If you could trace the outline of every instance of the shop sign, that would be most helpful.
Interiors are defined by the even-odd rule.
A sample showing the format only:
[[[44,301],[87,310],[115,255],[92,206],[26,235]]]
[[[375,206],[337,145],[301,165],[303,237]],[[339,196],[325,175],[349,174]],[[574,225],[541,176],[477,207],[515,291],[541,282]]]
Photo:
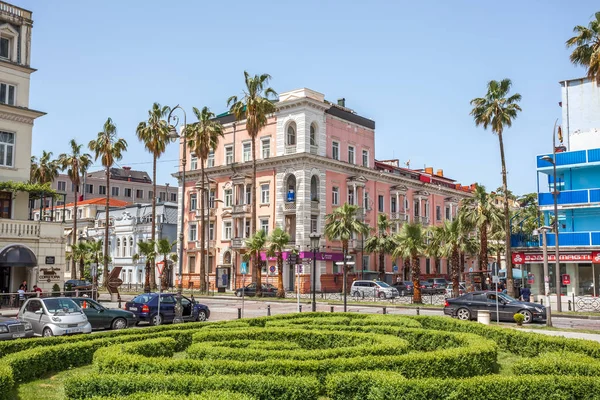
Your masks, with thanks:
[[[564,253],[559,255],[559,261],[564,262],[592,262],[593,260],[592,254],[588,253],[578,253]],[[542,254],[524,254],[524,263],[542,263],[544,260]],[[556,258],[554,254],[548,254],[548,261],[551,262],[556,261]],[[600,263],[600,261],[597,262]]]
[[[528,274],[527,279],[527,283],[530,284],[534,284],[535,280],[535,278],[534,274],[530,274],[532,273]]]
[[[595,264],[600,264],[600,252],[592,252],[592,263]]]
[[[570,285],[571,283],[570,275],[568,274],[563,274],[562,277],[562,284],[565,285]]]
[[[62,278],[59,274],[60,268],[52,267],[48,268],[40,268],[40,280],[46,280],[46,282],[57,281],[58,281]]]
[[[524,263],[525,262],[524,255],[525,254],[521,253],[515,252],[516,253],[512,253],[512,261],[513,265],[520,265]]]

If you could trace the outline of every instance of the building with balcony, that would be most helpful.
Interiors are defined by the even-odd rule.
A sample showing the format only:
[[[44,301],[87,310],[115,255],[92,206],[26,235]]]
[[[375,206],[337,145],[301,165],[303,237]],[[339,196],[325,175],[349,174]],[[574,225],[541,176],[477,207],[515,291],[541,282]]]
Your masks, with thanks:
[[[217,150],[209,155],[206,165],[209,218],[199,215],[200,173],[197,160],[186,174],[186,188],[180,188],[180,195],[185,195],[184,220],[184,260],[183,280],[185,286],[199,286],[198,265],[201,257],[207,257],[210,284],[214,286],[216,267],[226,271],[230,288],[242,286],[244,282],[240,268],[253,223],[268,234],[276,227],[282,227],[290,236],[289,250],[298,251],[301,261],[309,265],[311,261],[310,234],[315,231],[321,235],[321,251],[317,253],[316,281],[317,291],[340,291],[342,268],[336,264],[343,259],[341,242],[324,238],[325,216],[346,202],[358,206],[359,217],[374,228],[379,214],[384,213],[394,222],[392,231],[398,231],[403,223],[416,221],[426,226],[440,223],[455,216],[460,200],[470,194],[470,188],[462,186],[444,176],[441,170],[434,174],[432,168],[420,171],[400,167],[398,160],[377,161],[375,157],[375,122],[359,115],[346,106],[344,98],[334,104],[326,100],[323,94],[304,88],[280,94],[276,110],[256,139],[257,174],[256,191],[257,220],[251,221],[252,158],[251,143],[243,121],[236,121],[228,112],[216,117],[226,128]],[[355,237],[350,244],[350,258],[355,264],[352,276],[370,279],[377,277],[375,255],[363,253],[364,237]],[[408,278],[409,272],[401,261],[387,257],[385,262],[386,280],[391,281],[397,278]],[[277,268],[274,260],[263,254],[261,269],[264,280],[277,285]],[[295,285],[294,267],[286,263],[283,271],[284,287],[290,291]],[[206,229],[207,245],[205,254],[199,254],[200,229]],[[433,274],[433,261],[424,257],[421,263],[423,274]],[[301,287],[308,289],[310,275],[303,273]],[[447,265],[443,261],[439,273],[447,274]],[[188,149],[187,159],[195,159]],[[181,142],[180,158],[184,148]]]
[[[30,66],[31,54],[32,12],[0,1],[0,183],[12,182],[19,183],[28,181],[30,176],[30,163],[32,140],[32,132],[34,121],[46,113],[29,108],[30,76],[36,70]],[[27,281],[30,289],[35,283],[45,291],[49,291],[55,283],[61,284],[65,267],[65,253],[63,227],[61,223],[31,220],[32,201],[29,193],[15,190],[0,190],[0,292],[16,292],[23,280]]]
[[[572,295],[592,295],[596,296],[600,294],[600,269],[596,264],[600,262],[600,87],[586,78],[561,82],[562,90],[562,130],[566,135],[564,140],[561,136],[554,152],[537,155],[538,200],[543,219],[539,225],[551,226],[558,217],[558,238],[560,254],[560,274],[569,276],[569,283],[562,285],[561,293]],[[515,254],[525,266],[524,268],[535,276],[533,288],[534,293],[543,293],[543,278],[542,238],[537,236],[531,237],[520,235],[512,235],[513,246],[518,248]],[[547,232],[547,243],[550,262],[550,280],[551,292],[556,293],[554,263],[554,248],[556,244],[556,233]],[[551,160],[555,160],[558,215],[554,216],[554,169]]]

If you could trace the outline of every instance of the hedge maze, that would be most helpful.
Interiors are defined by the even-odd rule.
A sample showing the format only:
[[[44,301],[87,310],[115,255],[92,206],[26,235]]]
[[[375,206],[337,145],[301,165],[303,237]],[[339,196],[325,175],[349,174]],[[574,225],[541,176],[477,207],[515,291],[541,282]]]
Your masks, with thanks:
[[[68,399],[184,399],[188,400],[329,399],[541,399],[600,399],[600,343],[539,335],[455,320],[443,317],[314,313],[296,314],[214,323],[195,323],[111,332],[82,336],[29,339],[0,343],[0,399],[10,399],[17,385],[58,372],[91,364],[94,371],[84,373],[75,369],[65,382],[65,394]],[[498,352],[509,353],[518,356],[507,373],[499,374]]]

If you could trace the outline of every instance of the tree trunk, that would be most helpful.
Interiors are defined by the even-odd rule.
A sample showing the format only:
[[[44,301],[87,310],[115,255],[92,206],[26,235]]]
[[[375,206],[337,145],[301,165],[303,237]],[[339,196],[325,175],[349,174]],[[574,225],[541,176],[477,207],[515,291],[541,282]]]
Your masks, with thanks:
[[[459,273],[459,280],[461,276],[464,277],[465,269],[465,254],[466,253],[462,252],[460,254],[460,262],[458,267]]]
[[[504,210],[505,236],[506,258],[507,295],[514,297],[515,294],[512,270],[511,241],[510,243],[511,236],[510,221],[508,198],[507,177],[502,132],[498,132],[499,143],[501,156],[502,172],[502,184],[504,195]]]
[[[205,262],[205,227],[206,227],[204,194],[205,190],[204,164],[202,159],[200,159],[201,165],[201,178],[200,201],[201,214],[200,245],[200,267],[199,271],[200,275],[200,292],[207,292],[207,274]],[[208,246],[206,246],[206,251],[208,251]]]
[[[80,258],[79,269],[80,269],[79,274],[80,279],[84,280],[84,278],[85,260],[83,254]]]
[[[485,280],[483,277],[483,271],[487,270],[488,262],[487,264],[488,256],[488,224],[486,223],[481,227],[480,234],[480,240],[479,263],[479,269],[480,281],[483,288],[485,284]]]
[[[403,280],[408,280],[407,273],[407,271],[410,271],[410,259],[408,258],[406,258],[402,260],[403,262]]]
[[[163,267],[161,280],[161,284],[162,290],[167,290],[168,288],[168,273],[169,271],[167,257],[166,253],[163,257]]]
[[[277,256],[278,276],[279,281],[278,282],[278,289],[277,296],[281,298],[285,298],[285,293],[283,281],[283,260],[282,251],[280,251]]]
[[[385,254],[384,252],[380,252],[379,255],[379,277],[380,281],[385,281]]]
[[[347,260],[348,244],[343,242],[343,285],[342,289],[343,293],[343,304],[344,312],[347,312]]]
[[[150,277],[149,273],[150,267],[150,261],[147,257],[147,259],[145,267],[145,284],[144,291],[148,293],[151,291],[150,286]]]
[[[156,168],[157,160],[156,156],[153,156],[153,187],[152,210],[151,235],[152,242],[156,245],[155,241],[156,235],[156,200],[157,196],[156,189]],[[151,264],[149,273],[150,275],[150,281],[151,289],[153,290],[157,289],[156,281],[154,260]],[[183,246],[183,242],[181,245]],[[185,194],[185,187],[184,192]],[[181,211],[184,212],[184,210]]]
[[[258,132],[254,132],[256,133],[251,134],[252,163],[253,177],[251,191],[251,223],[250,227],[251,237],[256,233],[255,225],[256,227],[257,210],[256,189],[257,183],[256,160],[255,148],[256,142],[256,136]],[[253,272],[254,274],[254,279],[256,283],[256,297],[262,297],[261,269],[258,260],[261,254],[258,254],[255,263]]]
[[[72,181],[75,187],[74,190],[75,194],[73,214],[73,229],[72,234],[73,236],[72,241],[72,245],[71,250],[74,255],[74,249],[77,243],[77,213],[78,191],[78,185],[76,185],[74,181]],[[73,265],[73,272],[72,279],[77,279],[76,266],[76,262],[75,257],[72,257]]]
[[[104,252],[104,256],[103,279],[103,286],[107,288],[108,286],[108,271],[109,249],[109,210],[110,188],[110,175],[109,168],[107,165],[106,170],[106,192],[105,215],[105,229]]]
[[[460,282],[459,275],[459,254],[457,249],[453,247],[451,255],[451,278],[453,287],[452,292],[453,290],[453,297],[455,298],[459,296],[459,290],[460,290],[459,286]]]
[[[418,257],[412,257],[412,271],[413,293],[413,303],[422,303],[421,291],[420,282],[420,263]]]
[[[433,273],[436,277],[439,273],[439,261],[440,261],[438,257],[436,257],[438,256],[434,257],[434,264]]]

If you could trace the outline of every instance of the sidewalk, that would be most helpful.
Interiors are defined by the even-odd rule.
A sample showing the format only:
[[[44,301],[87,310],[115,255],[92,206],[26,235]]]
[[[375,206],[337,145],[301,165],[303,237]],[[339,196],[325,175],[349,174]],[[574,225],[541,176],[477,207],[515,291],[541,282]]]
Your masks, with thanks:
[[[584,339],[593,341],[600,342],[600,334],[596,334],[577,332],[558,331],[538,329],[528,329],[518,328],[519,331],[523,331],[527,332],[536,333],[552,336],[556,336],[561,337],[577,339]]]

